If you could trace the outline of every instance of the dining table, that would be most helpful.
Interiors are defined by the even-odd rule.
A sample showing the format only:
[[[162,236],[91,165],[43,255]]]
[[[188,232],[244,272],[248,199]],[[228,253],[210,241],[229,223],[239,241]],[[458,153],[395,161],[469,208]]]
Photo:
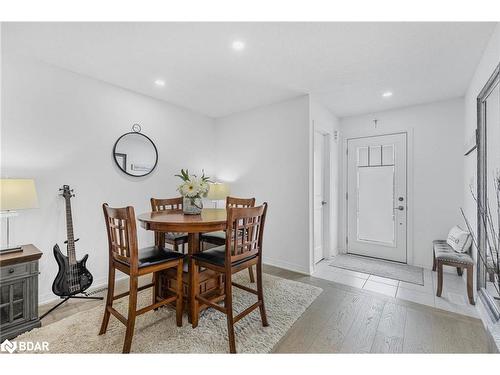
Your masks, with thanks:
[[[140,214],[137,218],[140,223],[141,227],[147,230],[167,233],[171,232],[176,233],[187,233],[188,237],[188,252],[187,256],[188,266],[188,296],[187,300],[189,316],[192,316],[192,309],[191,303],[194,299],[195,288],[194,283],[194,263],[192,260],[192,256],[200,251],[200,234],[210,232],[222,231],[226,229],[226,209],[207,208],[203,208],[201,214],[194,215],[192,214],[184,214],[182,210],[169,210],[148,212]]]

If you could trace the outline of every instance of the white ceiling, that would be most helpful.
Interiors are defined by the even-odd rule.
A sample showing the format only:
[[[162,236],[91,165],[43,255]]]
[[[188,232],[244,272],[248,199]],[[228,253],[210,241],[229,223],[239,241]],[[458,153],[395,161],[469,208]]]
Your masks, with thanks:
[[[333,112],[340,117],[441,100],[463,95],[496,23],[444,23],[16,23],[4,24],[2,45],[6,51],[30,56],[79,73],[188,108],[212,117],[218,117],[307,93],[312,94]],[[231,42],[236,39],[244,40],[246,47],[244,51],[236,52],[231,49]],[[166,81],[165,87],[156,87],[153,82],[159,78]],[[395,92],[391,98],[382,98],[381,93],[387,91]]]

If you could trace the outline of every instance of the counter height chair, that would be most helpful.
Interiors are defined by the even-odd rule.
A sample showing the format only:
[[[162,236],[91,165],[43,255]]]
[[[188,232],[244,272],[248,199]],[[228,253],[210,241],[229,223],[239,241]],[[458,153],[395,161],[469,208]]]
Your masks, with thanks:
[[[201,239],[202,243],[208,243],[219,246],[225,245],[226,237],[226,231],[219,231],[217,232],[213,232],[202,234]],[[243,198],[229,197],[229,195],[226,199],[226,209],[231,207],[238,208],[246,208],[255,206],[255,198]],[[250,280],[253,284],[255,281],[253,267],[249,267],[248,269]]]
[[[174,251],[179,251],[179,245],[183,246],[182,247],[182,253],[185,253],[185,247],[184,245],[188,243],[188,237],[187,233],[171,233],[155,232],[155,244],[164,248],[166,243],[171,245]],[[183,200],[182,196],[177,198],[173,198],[161,199],[152,198],[150,199],[152,211],[157,212],[157,211],[174,210],[183,210]]]
[[[213,248],[193,255],[192,260],[195,264],[193,277],[195,286],[198,282],[198,268],[203,267],[221,273],[224,277],[224,294],[216,299],[212,299],[207,295],[200,294],[197,287],[191,298],[191,322],[194,329],[198,324],[200,305],[211,307],[227,315],[227,321],[230,352],[235,354],[236,348],[234,329],[234,324],[259,307],[263,326],[269,326],[264,305],[262,271],[262,242],[267,206],[266,202],[262,206],[245,208],[227,208],[227,224],[225,245]],[[257,302],[247,308],[237,315],[233,316],[232,290],[233,286],[257,296]],[[244,269],[251,267],[257,265],[257,291],[232,281],[232,275]],[[224,301],[223,307],[215,302],[220,300]]]
[[[133,207],[111,208],[105,203],[103,208],[107,231],[109,248],[109,259],[108,290],[106,304],[102,324],[98,335],[106,333],[110,317],[112,314],[127,327],[123,348],[123,353],[130,352],[136,316],[176,301],[176,320],[177,326],[182,327],[182,284],[183,254],[163,249],[155,246],[142,249],[138,249],[135,213]],[[157,299],[155,292],[152,305],[137,309],[137,295],[139,291],[152,287],[156,290],[154,282],[138,288],[138,277],[171,268],[176,268],[178,282],[176,295],[171,296],[164,299]],[[130,279],[129,291],[115,296],[114,293],[116,269],[128,275]],[[129,295],[128,316],[124,316],[113,307],[113,301]]]

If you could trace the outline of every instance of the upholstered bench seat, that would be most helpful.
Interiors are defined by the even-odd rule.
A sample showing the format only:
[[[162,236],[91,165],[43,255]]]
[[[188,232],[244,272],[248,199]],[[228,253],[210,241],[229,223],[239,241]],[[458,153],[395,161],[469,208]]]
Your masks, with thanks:
[[[433,265],[433,271],[438,271],[438,277],[437,296],[441,298],[443,283],[443,266],[447,266],[456,267],[458,275],[461,276],[463,267],[467,270],[467,291],[469,302],[470,304],[474,305],[475,303],[473,296],[473,273],[474,261],[470,254],[471,253],[459,253],[453,250],[451,246],[447,244],[446,240],[433,240],[433,252],[434,256]]]
[[[440,260],[463,264],[465,266],[474,264],[472,257],[467,253],[461,253],[455,252],[451,246],[447,244],[446,240],[433,240],[433,246],[435,258]]]

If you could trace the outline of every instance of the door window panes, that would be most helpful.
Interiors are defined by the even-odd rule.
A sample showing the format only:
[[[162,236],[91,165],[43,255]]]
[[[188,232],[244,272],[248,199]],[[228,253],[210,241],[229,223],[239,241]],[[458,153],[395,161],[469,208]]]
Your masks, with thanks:
[[[382,150],[381,146],[370,146],[369,149],[369,165],[372,166],[380,166],[382,163]]]
[[[357,234],[358,240],[366,241],[370,241],[394,245],[395,241],[394,191],[394,166],[381,166],[370,168],[358,168],[358,213],[357,211],[358,230]]]

